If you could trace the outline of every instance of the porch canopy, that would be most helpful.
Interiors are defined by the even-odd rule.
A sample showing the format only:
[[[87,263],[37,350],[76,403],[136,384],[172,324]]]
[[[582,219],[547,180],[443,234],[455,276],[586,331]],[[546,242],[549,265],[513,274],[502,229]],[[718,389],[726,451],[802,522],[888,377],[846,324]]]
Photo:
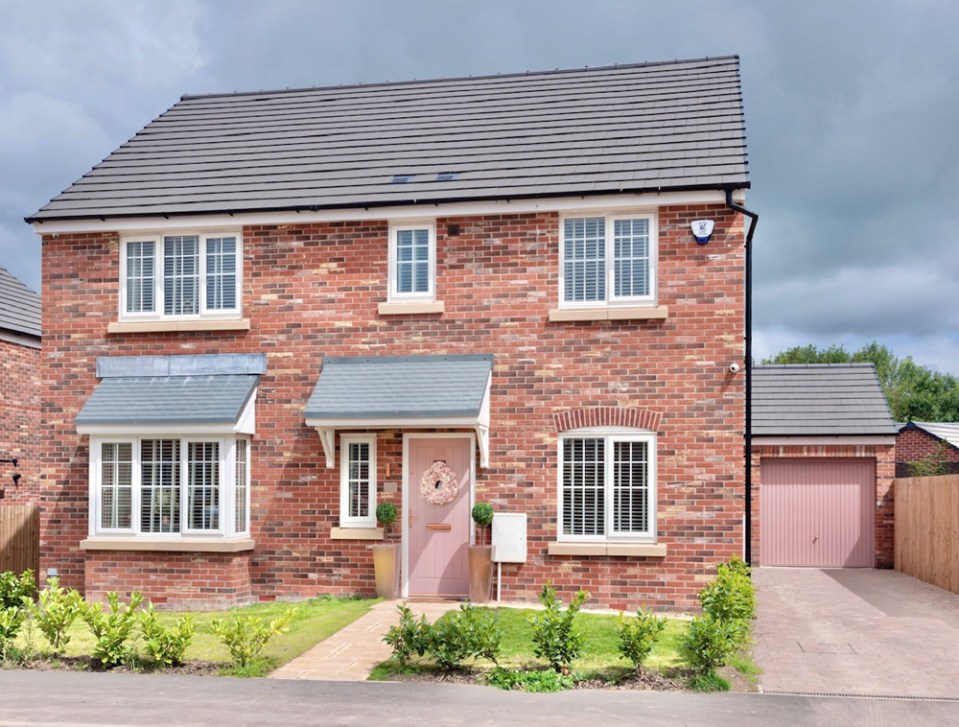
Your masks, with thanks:
[[[307,425],[316,428],[320,436],[328,469],[335,466],[335,430],[393,429],[470,428],[477,433],[480,467],[488,467],[489,453],[490,390],[493,361],[493,354],[470,355],[432,355],[376,357],[329,357],[324,359],[319,380],[306,406],[305,417]]]
[[[75,423],[79,434],[124,434],[134,431],[138,434],[171,432],[208,433],[230,432],[252,434],[255,429],[254,401],[260,373],[265,372],[265,357],[261,355],[208,355],[204,356],[154,356],[100,357],[97,361],[97,375],[101,380],[76,417]]]

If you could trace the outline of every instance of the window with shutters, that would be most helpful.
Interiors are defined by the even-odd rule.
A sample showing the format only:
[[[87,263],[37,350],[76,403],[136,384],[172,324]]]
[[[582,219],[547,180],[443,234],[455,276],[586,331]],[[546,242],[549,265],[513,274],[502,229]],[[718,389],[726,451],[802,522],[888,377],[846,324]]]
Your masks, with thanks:
[[[200,318],[238,318],[242,312],[240,299],[242,257],[240,236],[236,233],[209,234],[143,235],[122,240],[121,248],[120,319],[125,320],[195,319]]]
[[[341,476],[340,527],[376,527],[376,478],[375,435],[341,435]]]
[[[559,439],[559,540],[574,541],[626,540],[639,541],[655,541],[656,533],[655,434],[630,431],[580,430],[564,433]]]
[[[657,244],[654,215],[635,215],[565,217],[560,220],[560,307],[598,307],[612,304],[651,305],[656,303],[656,280]]]
[[[91,535],[131,534],[157,538],[190,535],[238,536],[249,533],[250,462],[248,438],[202,438],[145,437],[131,439],[91,438],[94,479],[91,484],[93,511]]]
[[[436,269],[435,228],[434,224],[391,225],[389,247],[389,299],[393,302],[427,302],[435,300],[435,279]]]

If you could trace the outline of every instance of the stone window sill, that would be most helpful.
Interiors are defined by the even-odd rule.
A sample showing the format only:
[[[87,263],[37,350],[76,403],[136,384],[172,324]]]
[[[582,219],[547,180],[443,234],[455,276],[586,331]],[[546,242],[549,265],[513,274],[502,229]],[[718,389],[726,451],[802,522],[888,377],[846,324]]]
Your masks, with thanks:
[[[373,528],[348,527],[333,527],[331,530],[330,538],[334,540],[384,540],[384,529],[375,527]]]
[[[86,538],[80,542],[80,549],[92,551],[136,551],[159,552],[219,552],[230,553],[254,550],[254,540],[247,538],[230,539],[182,538],[164,540],[148,538],[126,537],[101,537]]]
[[[435,301],[433,302],[386,302],[378,304],[378,313],[381,315],[409,315],[432,314],[443,314],[445,310],[445,306],[443,301]]]
[[[611,306],[609,307],[556,309],[549,310],[549,321],[554,322],[596,321],[609,320],[662,320],[668,318],[668,306],[646,306],[642,307],[632,306]]]
[[[170,320],[118,322],[112,322],[108,324],[107,332],[113,334],[197,331],[242,331],[249,330],[251,326],[250,319],[245,318],[234,320]]]
[[[592,556],[647,557],[666,557],[668,547],[664,544],[644,543],[584,543],[562,542],[549,542],[548,547],[548,555],[561,556]]]

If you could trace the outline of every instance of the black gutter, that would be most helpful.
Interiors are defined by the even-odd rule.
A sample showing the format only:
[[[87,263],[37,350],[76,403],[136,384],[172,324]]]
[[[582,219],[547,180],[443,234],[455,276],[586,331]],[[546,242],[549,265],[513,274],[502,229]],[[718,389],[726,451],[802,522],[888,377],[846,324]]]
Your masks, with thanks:
[[[752,242],[754,232],[759,216],[733,201],[733,190],[727,188],[725,201],[728,208],[747,216],[751,219],[745,240],[745,284],[744,333],[745,349],[744,353],[745,379],[745,413],[744,436],[745,481],[744,488],[745,530],[744,561],[751,565],[752,557],[751,539],[752,535],[752,473],[751,456],[752,438],[751,415],[752,403],[751,399],[752,369]]]

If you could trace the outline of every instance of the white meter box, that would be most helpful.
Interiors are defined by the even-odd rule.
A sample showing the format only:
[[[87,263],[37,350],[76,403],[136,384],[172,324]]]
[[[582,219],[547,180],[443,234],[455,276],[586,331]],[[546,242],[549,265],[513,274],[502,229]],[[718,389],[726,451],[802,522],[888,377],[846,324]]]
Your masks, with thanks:
[[[527,513],[495,513],[492,523],[492,561],[502,563],[525,563],[527,559]]]

